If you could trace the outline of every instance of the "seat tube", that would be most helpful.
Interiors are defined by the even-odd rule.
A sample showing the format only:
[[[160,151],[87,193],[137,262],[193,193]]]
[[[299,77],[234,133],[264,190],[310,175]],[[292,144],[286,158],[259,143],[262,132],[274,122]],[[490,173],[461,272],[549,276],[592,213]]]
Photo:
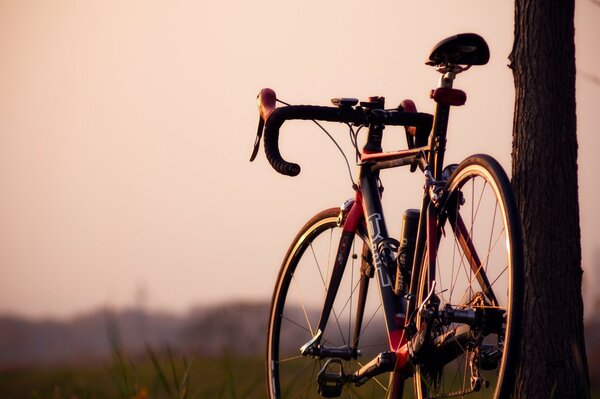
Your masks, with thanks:
[[[446,138],[450,109],[450,105],[437,102],[434,116],[433,133],[430,137],[429,145],[431,149],[428,161],[431,166],[434,179],[439,180],[442,174],[444,157],[446,145]],[[453,82],[456,76],[454,72],[450,71],[441,76],[439,87],[442,88],[451,89],[453,86]]]

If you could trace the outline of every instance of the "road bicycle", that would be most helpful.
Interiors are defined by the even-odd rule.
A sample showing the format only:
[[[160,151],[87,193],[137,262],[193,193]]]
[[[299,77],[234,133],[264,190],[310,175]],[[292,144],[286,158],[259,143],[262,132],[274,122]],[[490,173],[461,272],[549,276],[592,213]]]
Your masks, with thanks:
[[[258,97],[260,122],[251,162],[256,157],[263,131],[266,156],[275,171],[293,177],[301,171],[299,165],[283,160],[278,145],[279,129],[285,121],[295,119],[346,123],[358,157],[358,177],[353,198],[334,208],[317,213],[300,230],[285,255],[274,289],[269,319],[267,353],[267,381],[269,398],[364,397],[402,398],[411,396],[410,377],[416,398],[476,397],[507,398],[513,388],[515,367],[518,362],[522,312],[524,268],[520,221],[508,177],[498,162],[488,155],[473,155],[458,164],[443,165],[450,107],[464,105],[467,94],[452,87],[457,75],[475,65],[485,65],[489,59],[489,47],[480,35],[466,33],[446,38],[433,48],[426,63],[442,74],[439,86],[430,93],[436,104],[434,115],[418,112],[413,102],[405,99],[396,109],[386,109],[383,97],[372,97],[362,102],[349,98],[332,99],[333,106],[289,105],[278,107],[275,91],[263,88]],[[409,209],[404,212],[400,241],[388,236],[381,200],[383,189],[379,171],[407,165],[412,173],[420,169],[424,177],[423,195],[420,209]],[[384,153],[382,146],[383,131],[388,126],[404,126],[408,148]],[[359,150],[358,131],[367,127],[366,144]],[[373,281],[379,290],[369,288]]]

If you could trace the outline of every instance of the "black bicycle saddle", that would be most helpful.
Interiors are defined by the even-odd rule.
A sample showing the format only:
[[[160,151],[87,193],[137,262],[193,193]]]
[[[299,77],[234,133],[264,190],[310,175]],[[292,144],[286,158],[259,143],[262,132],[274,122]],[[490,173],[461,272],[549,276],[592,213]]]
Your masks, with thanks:
[[[488,62],[490,54],[488,45],[482,37],[473,33],[465,33],[452,36],[447,38],[438,43],[432,50],[425,64],[433,66],[449,64],[462,65],[484,65]]]

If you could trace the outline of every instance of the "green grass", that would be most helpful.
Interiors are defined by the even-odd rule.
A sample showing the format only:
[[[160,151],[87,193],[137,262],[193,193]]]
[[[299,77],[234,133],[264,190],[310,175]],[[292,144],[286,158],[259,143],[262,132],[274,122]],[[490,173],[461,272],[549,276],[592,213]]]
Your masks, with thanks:
[[[0,398],[23,399],[164,399],[228,399],[265,398],[263,358],[233,358],[227,354],[213,358],[205,357],[188,360],[164,353],[157,354],[153,352],[133,361],[127,359],[121,364],[116,361],[109,365],[105,364],[48,368],[23,368],[0,371]]]
[[[146,353],[132,359],[113,351],[113,361],[93,365],[38,368],[23,368],[0,371],[0,398],[21,399],[207,399],[260,399],[266,397],[264,370],[264,360],[259,357],[235,357],[227,353],[217,357],[185,357],[172,353],[167,349],[159,351],[149,348]],[[412,381],[407,379],[405,393],[411,392]],[[592,391],[592,399],[600,399],[600,393],[597,389]],[[405,394],[405,398],[412,398],[412,394]]]
[[[0,397],[17,399],[22,398],[50,398],[54,399],[65,398],[89,399],[96,398],[117,398],[117,390],[105,368],[100,366],[92,367],[69,367],[47,368],[19,368],[0,372]]]

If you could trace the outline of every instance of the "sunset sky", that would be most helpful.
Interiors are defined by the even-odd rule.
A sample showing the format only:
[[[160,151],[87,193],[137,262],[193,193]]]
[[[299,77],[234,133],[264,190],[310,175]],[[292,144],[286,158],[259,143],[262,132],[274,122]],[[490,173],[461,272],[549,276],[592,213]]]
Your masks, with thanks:
[[[193,306],[237,299],[262,300],[270,297],[279,264],[291,240],[305,220],[321,209],[339,205],[352,194],[344,162],[328,138],[311,123],[286,123],[281,142],[282,153],[304,167],[298,178],[282,177],[270,168],[262,151],[254,163],[248,163],[258,120],[255,97],[262,87],[272,87],[286,102],[327,105],[331,97],[385,96],[389,107],[411,97],[421,111],[434,112],[428,91],[436,86],[440,75],[423,63],[431,47],[443,38],[461,32],[479,32],[490,44],[491,61],[459,76],[454,86],[468,92],[467,104],[451,113],[447,161],[458,162],[472,153],[485,152],[497,157],[509,172],[514,92],[512,73],[507,66],[513,39],[514,4],[510,1],[377,1],[334,0],[276,1],[8,0],[0,0],[0,311],[35,317],[68,316],[102,306],[121,308],[134,305],[183,312]],[[600,292],[600,264],[599,157],[600,141],[600,8],[590,1],[580,0],[576,7],[577,97],[583,261],[587,307]],[[421,177],[399,169],[384,173],[386,215],[390,232],[398,236],[403,209],[418,206]],[[351,156],[347,131],[336,125],[326,125]],[[405,146],[403,135],[388,130],[387,149]]]

